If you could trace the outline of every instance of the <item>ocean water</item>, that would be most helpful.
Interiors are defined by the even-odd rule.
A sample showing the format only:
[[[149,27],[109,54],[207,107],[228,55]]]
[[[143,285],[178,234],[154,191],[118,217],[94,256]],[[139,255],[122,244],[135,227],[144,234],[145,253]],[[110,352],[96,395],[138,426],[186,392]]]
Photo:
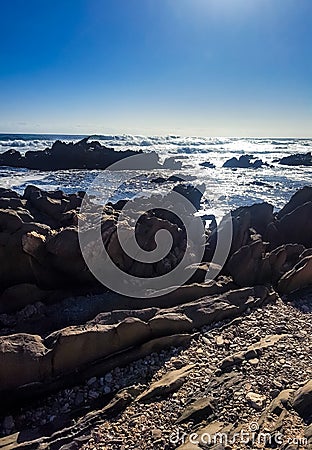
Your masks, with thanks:
[[[167,177],[173,174],[192,179],[193,184],[205,184],[206,189],[204,195],[201,213],[215,214],[218,219],[230,210],[239,206],[250,205],[256,202],[268,201],[277,209],[281,208],[298,188],[312,183],[312,167],[292,167],[282,166],[272,161],[287,155],[312,151],[312,139],[246,138],[219,138],[163,136],[102,135],[91,137],[107,146],[122,150],[130,149],[157,152],[161,163],[165,158],[172,157],[183,164],[181,170],[155,170],[151,172],[129,173],[105,170],[104,180],[105,188],[111,200],[115,201],[122,198],[129,198],[136,194],[148,194],[152,191],[162,191],[172,188],[172,184],[160,185],[152,183],[151,179],[159,176]],[[87,190],[100,172],[96,170],[67,170],[48,172],[0,167],[0,186],[11,188],[22,193],[27,184],[32,184],[47,190],[61,189],[67,193],[79,190]],[[0,134],[0,153],[12,148],[24,153],[29,150],[43,150],[51,145],[57,139],[74,142],[85,136],[51,135],[22,135]],[[223,162],[234,156],[238,157],[246,153],[267,162],[271,166],[257,169],[233,169],[222,168]],[[199,165],[207,160],[216,165],[215,169],[206,168]]]

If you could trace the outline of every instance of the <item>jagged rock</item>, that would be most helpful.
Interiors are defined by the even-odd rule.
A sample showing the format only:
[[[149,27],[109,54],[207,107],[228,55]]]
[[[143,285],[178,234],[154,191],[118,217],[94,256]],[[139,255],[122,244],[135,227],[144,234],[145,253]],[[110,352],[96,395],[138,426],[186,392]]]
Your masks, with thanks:
[[[27,151],[24,156],[17,151],[12,149],[5,152],[0,155],[0,166],[20,167],[38,170],[88,169],[105,169],[112,164],[125,158],[136,155],[142,155],[139,161],[130,161],[127,168],[132,169],[154,169],[162,167],[158,162],[158,156],[155,152],[147,153],[129,150],[123,151],[115,151],[114,149],[103,146],[97,141],[88,142],[89,138],[85,138],[80,141],[75,143],[65,143],[58,140],[51,147],[43,151]],[[166,168],[172,168],[176,161],[172,160],[167,163]],[[174,167],[179,169],[180,165]]]
[[[281,218],[272,222],[267,228],[266,239],[271,243],[271,247],[273,248],[283,244],[292,243],[297,244],[301,244],[308,248],[312,247],[312,224],[311,220],[312,210],[312,201],[304,203],[288,213],[281,216]]]
[[[214,164],[208,161],[206,161],[201,163],[200,162],[200,166],[213,169],[216,167]]]
[[[148,390],[145,391],[137,397],[137,401],[144,401],[152,399],[152,398],[166,396],[171,393],[179,389],[183,384],[188,376],[189,376],[193,369],[193,365],[189,365],[178,370],[172,371],[167,373],[158,381],[152,383]]]
[[[273,346],[280,340],[286,336],[284,333],[279,335],[272,335],[261,339],[256,343],[250,346],[244,351],[239,352],[229,356],[223,359],[221,363],[220,368],[223,372],[226,369],[231,368],[235,365],[239,365],[245,360],[250,360],[257,357],[261,354],[262,350]]]
[[[299,262],[295,265],[293,269],[283,275],[279,281],[277,288],[279,292],[286,294],[306,287],[312,284],[312,256],[306,256],[301,258]]]
[[[62,377],[66,374],[80,370],[92,363],[116,355],[122,360],[122,352],[149,342],[153,339],[165,336],[175,335],[178,329],[180,334],[205,325],[231,318],[236,317],[252,306],[262,304],[273,296],[265,287],[260,287],[253,289],[245,289],[234,291],[219,297],[205,297],[193,302],[171,308],[158,313],[146,322],[134,317],[129,317],[119,323],[110,325],[103,325],[99,323],[95,325],[71,326],[50,334],[43,340],[38,336],[19,334],[3,337],[1,341],[0,354],[0,389],[2,393],[7,390],[31,383],[40,382],[58,376]]]
[[[260,238],[248,245],[242,247],[232,255],[226,266],[226,268],[232,277],[235,283],[240,286],[247,286],[259,284],[271,283],[275,284],[284,273],[295,265],[298,261],[300,256],[305,249],[303,245],[297,244],[287,244],[274,249],[270,253],[266,252],[267,244],[264,244]]]
[[[296,154],[284,157],[279,160],[277,160],[278,163],[282,165],[295,166],[311,166],[312,164],[312,156],[311,152],[306,153]]]
[[[246,398],[252,407],[258,410],[260,410],[263,408],[266,398],[264,395],[262,395],[252,392],[248,392],[246,396]]]
[[[277,416],[281,416],[286,407],[287,410],[291,405],[291,397],[294,391],[293,389],[288,389],[280,392],[276,398],[272,400],[272,401],[266,410],[261,416],[258,422],[259,426],[262,426],[270,415],[273,414]]]
[[[196,209],[197,210],[199,210],[202,197],[205,191],[205,185],[203,184],[200,185],[195,187],[191,185],[179,184],[173,188],[173,191],[178,193],[180,194],[192,203]]]
[[[312,401],[312,380],[310,380],[302,387],[295,392],[294,397],[292,403],[293,408],[295,409],[302,418],[310,424],[312,419],[312,407],[311,409]]]
[[[200,398],[187,406],[181,415],[177,420],[177,423],[181,423],[192,420],[192,421],[197,422],[204,418],[208,419],[207,418],[212,415],[213,411],[212,398]]]
[[[243,246],[248,245],[254,241],[259,239],[266,234],[267,227],[274,219],[273,210],[273,206],[264,202],[265,203],[256,204],[246,207],[241,207],[231,212],[231,215],[224,218],[219,225],[218,230],[214,229],[209,237],[207,249],[205,255],[205,261],[211,261],[216,245],[218,233],[222,236],[224,235],[223,239],[229,239],[224,230],[228,229],[227,221],[232,221],[232,232],[231,245],[229,253],[229,257]]]
[[[306,203],[312,201],[312,187],[309,186],[305,186],[297,191],[296,192],[286,204],[277,214],[277,218],[280,219],[287,214],[291,213],[293,211],[298,207],[301,206]]]
[[[252,162],[253,156],[249,155],[241,155],[238,159],[234,157],[226,161],[223,165],[223,167],[228,168],[250,168],[257,169],[263,166],[264,165],[268,165],[261,160],[259,158]]]
[[[311,444],[312,442],[312,424],[307,427],[306,426],[305,432],[305,436],[308,440],[308,443]]]
[[[14,335],[1,337],[0,344],[0,386],[1,391],[9,389],[46,378],[52,372],[52,366],[51,355],[46,348],[42,339],[38,336],[23,334],[18,334]]]

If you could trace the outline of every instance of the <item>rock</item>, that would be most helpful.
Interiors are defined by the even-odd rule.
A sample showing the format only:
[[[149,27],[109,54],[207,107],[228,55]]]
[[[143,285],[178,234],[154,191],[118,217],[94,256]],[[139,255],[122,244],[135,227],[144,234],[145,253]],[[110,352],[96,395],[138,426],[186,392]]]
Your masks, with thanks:
[[[176,170],[180,170],[182,167],[182,162],[180,161],[176,161],[175,157],[169,157],[164,160],[163,167],[165,169]]]
[[[249,361],[257,359],[256,365],[258,362],[258,357],[264,349],[274,346],[277,342],[286,336],[284,333],[279,335],[275,335],[267,336],[261,339],[256,343],[250,346],[245,350],[234,354],[227,357],[222,360],[220,367],[221,371],[224,371],[231,368],[235,365],[239,365],[245,360]]]
[[[16,334],[9,336],[2,336],[0,342],[0,391],[8,390],[20,386],[36,381],[42,380],[46,378],[51,374],[52,368],[51,354],[48,353],[47,349],[44,345],[43,341],[39,336],[35,336],[24,334]]]
[[[7,288],[0,296],[0,313],[7,313],[16,311],[31,303],[43,302],[48,298],[52,291],[43,290],[39,288],[35,284],[23,283]]]
[[[104,378],[107,383],[111,383],[113,381],[113,377],[111,373],[107,373]]]
[[[280,219],[272,221],[267,228],[267,231],[265,237],[271,244],[273,248],[283,244],[301,244],[307,248],[312,248],[312,225],[310,220],[312,212],[312,201],[309,201],[304,203],[293,210],[286,214],[282,215]]]
[[[9,432],[12,431],[15,425],[14,420],[12,416],[6,416],[3,421],[3,428],[7,431]]]
[[[200,205],[201,199],[205,191],[205,185],[203,184],[200,185],[195,187],[191,185],[179,184],[173,188],[173,191],[183,196],[193,204],[197,211],[198,210],[200,209]]]
[[[302,289],[312,284],[312,256],[308,256],[302,258],[294,267],[293,269],[283,275],[279,280],[277,288],[280,293],[286,294]]]
[[[161,397],[166,396],[179,389],[183,384],[188,376],[189,376],[193,369],[193,365],[187,365],[181,369],[172,371],[167,373],[158,381],[152,383],[148,390],[145,391],[137,397],[137,401],[144,401],[152,399],[157,397]]]
[[[0,155],[0,166],[20,167],[38,170],[88,169],[105,169],[112,164],[125,158],[136,155],[140,155],[143,157],[138,161],[129,161],[129,169],[154,169],[162,167],[158,162],[158,156],[155,152],[145,153],[141,151],[134,151],[130,150],[122,151],[115,151],[114,149],[103,146],[97,141],[88,142],[89,138],[85,138],[80,141],[75,143],[65,143],[58,140],[51,147],[43,151],[27,151],[24,156],[15,150],[10,150]],[[163,166],[166,168],[175,168],[179,169],[182,166],[172,158]]]
[[[213,169],[216,167],[214,164],[208,161],[206,161],[201,163],[200,162],[200,166]]]
[[[312,201],[312,187],[308,186],[306,186],[295,192],[295,193],[282,209],[277,213],[277,218],[279,219],[295,210],[297,207],[301,206],[306,203]]]
[[[231,216],[223,218],[218,228],[212,231],[208,240],[208,248],[205,257],[205,261],[211,261],[213,255],[215,250],[217,235],[219,233],[224,233],[223,229],[228,230],[228,221],[232,220],[232,242],[230,250],[229,257],[232,255],[242,247],[260,239],[262,235],[266,235],[268,226],[274,219],[273,210],[273,206],[264,202],[265,203],[256,204],[246,207],[241,207],[231,212]]]
[[[79,392],[76,397],[75,400],[75,405],[77,406],[81,405],[84,401],[84,396],[82,392]]]
[[[232,427],[230,426],[226,426],[225,423],[217,420],[211,422],[207,425],[198,429],[194,430],[195,431],[189,433],[189,437],[194,433],[194,436],[196,436],[196,440],[200,445],[200,443],[208,445],[216,443],[220,441],[223,433],[228,436],[230,431]],[[198,446],[189,442],[189,439],[175,450],[199,450],[201,447]]]
[[[280,392],[276,398],[272,401],[267,410],[269,414],[274,414],[280,416],[282,412],[284,409],[289,407],[291,403],[291,397],[294,391],[293,389],[288,389]]]
[[[258,159],[252,162],[253,156],[247,155],[241,155],[238,159],[234,157],[226,161],[223,165],[224,168],[250,168],[257,169],[263,166],[263,165],[267,166],[268,165],[259,159]]]
[[[224,344],[224,340],[222,336],[217,336],[216,338],[216,342],[217,346],[223,346]]]
[[[187,406],[181,415],[177,420],[177,423],[181,423],[192,420],[192,421],[197,422],[201,421],[204,417],[206,419],[212,415],[213,411],[212,401],[211,398],[200,398]]]
[[[246,286],[270,283],[276,284],[280,277],[298,262],[301,254],[304,250],[304,246],[297,244],[289,244],[283,245],[269,252],[266,251],[267,245],[263,243],[261,239],[257,239],[248,245],[242,247],[232,255],[226,267],[231,276],[236,284],[240,286]]]
[[[262,395],[252,392],[248,392],[246,396],[247,401],[249,402],[252,407],[258,410],[260,410],[263,408],[266,398],[264,395]]]
[[[303,419],[309,423],[311,423],[312,417],[312,380],[310,380],[302,387],[295,392],[293,397],[292,406],[298,413]]]
[[[308,442],[311,438],[312,440],[312,424],[310,425],[307,427],[306,426],[305,432],[305,436],[308,440]]]
[[[312,166],[312,156],[311,152],[306,153],[296,154],[284,157],[279,160],[277,160],[278,163],[282,165],[295,166]]]

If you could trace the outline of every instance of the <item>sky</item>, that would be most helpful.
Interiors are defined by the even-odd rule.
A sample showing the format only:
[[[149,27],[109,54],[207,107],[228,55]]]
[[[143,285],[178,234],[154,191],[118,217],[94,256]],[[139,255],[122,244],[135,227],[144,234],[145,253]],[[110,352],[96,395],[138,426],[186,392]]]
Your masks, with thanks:
[[[2,0],[1,6],[0,49],[0,133],[130,134],[153,135],[166,134],[204,136],[312,137],[312,0]]]

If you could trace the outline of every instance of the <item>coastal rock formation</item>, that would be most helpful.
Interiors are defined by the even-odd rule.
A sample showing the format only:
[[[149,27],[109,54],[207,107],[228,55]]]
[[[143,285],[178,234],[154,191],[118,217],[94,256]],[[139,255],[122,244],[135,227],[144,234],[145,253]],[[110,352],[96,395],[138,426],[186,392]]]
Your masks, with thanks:
[[[307,152],[309,153],[296,154],[281,158],[282,159],[275,161],[282,165],[295,166],[312,166],[312,156],[311,152]]]
[[[0,273],[1,281],[0,304],[0,376],[1,410],[0,431],[6,436],[0,442],[1,448],[80,448],[80,439],[91,438],[91,429],[100,424],[109,429],[109,421],[119,413],[130,435],[131,414],[159,423],[152,428],[153,439],[148,441],[149,448],[165,448],[162,421],[171,420],[171,425],[184,424],[202,436],[206,430],[225,430],[229,433],[238,432],[244,426],[239,417],[247,417],[250,424],[255,411],[259,411],[259,430],[266,429],[270,420],[279,429],[284,419],[288,424],[294,422],[294,429],[310,423],[311,385],[305,381],[310,378],[307,360],[311,337],[308,327],[312,301],[290,305],[276,293],[287,294],[312,285],[311,188],[299,190],[281,211],[274,213],[272,204],[264,203],[236,209],[224,219],[221,229],[231,220],[233,235],[227,260],[216,280],[204,282],[219,232],[211,214],[207,216],[212,224],[202,241],[194,214],[199,209],[204,186],[194,186],[174,180],[178,185],[166,195],[142,200],[142,214],[136,226],[137,243],[148,252],[156,247],[155,236],[160,230],[167,230],[172,238],[172,245],[165,257],[156,263],[146,264],[134,260],[124,252],[117,237],[117,223],[124,211],[134,208],[132,200],[100,206],[82,192],[68,195],[60,191],[45,191],[29,185],[22,196],[9,189],[0,189]],[[101,211],[100,236],[110,258],[125,272],[140,277],[157,277],[172,270],[181,260],[186,250],[186,227],[194,226],[195,249],[202,242],[205,254],[200,261],[193,254],[181,269],[194,275],[180,287],[146,292],[145,298],[132,298],[105,290],[88,270],[81,253],[78,236],[78,218],[83,236],[91,236]],[[178,193],[190,206],[180,218],[172,212],[173,200]],[[40,417],[20,413],[35,408],[37,399],[44,403],[44,411]],[[47,395],[54,399],[62,395],[61,405],[52,415]],[[131,219],[124,213],[121,227],[126,237],[131,231]],[[159,414],[161,402],[169,402],[170,406]],[[15,432],[29,427],[33,430],[27,434]],[[97,242],[93,242],[89,251],[98,251]],[[81,204],[84,199],[87,206],[82,215]],[[162,364],[155,379],[157,361]],[[110,446],[107,435],[100,437]],[[163,207],[153,208],[154,200]],[[48,420],[41,418],[49,410]],[[124,375],[129,368],[129,379]]]
[[[242,155],[238,158],[234,157],[226,161],[223,165],[224,168],[250,168],[257,169],[267,165],[266,163],[259,159],[254,160],[253,162],[253,156],[249,155]]]
[[[212,163],[210,161],[206,161],[201,163],[200,162],[200,166],[207,168],[215,169],[213,168],[217,167]]]
[[[22,333],[2,337],[0,343],[0,390],[3,400],[14,397],[14,389],[23,386],[24,395],[35,395],[37,387],[33,383],[44,383],[39,392],[50,391],[54,379],[58,377],[65,386],[76,380],[74,374],[78,369],[80,377],[87,373],[91,362],[96,372],[96,363],[115,357],[115,365],[121,364],[123,357],[123,352],[157,338],[185,333],[189,333],[196,328],[237,317],[250,308],[272,301],[276,296],[266,288],[260,286],[255,288],[248,288],[230,292],[217,297],[204,297],[194,301],[166,309],[159,309],[147,314],[148,319],[143,320],[135,316],[129,317],[112,324],[106,324],[107,316],[103,315],[95,324],[91,323],[79,326],[71,326],[52,333],[43,339],[38,336]]]
[[[0,155],[0,166],[5,166],[49,171],[54,170],[77,169],[105,169],[114,163],[128,157],[138,155],[142,155],[139,161],[137,159],[133,168],[132,162],[130,168],[144,170],[154,169],[162,167],[158,161],[158,156],[155,152],[143,153],[142,150],[136,151],[129,150],[123,151],[117,151],[112,148],[105,147],[97,141],[88,142],[89,138],[87,137],[76,143],[67,143],[56,140],[51,148],[41,151],[27,151],[23,156],[19,151],[12,149],[5,152]],[[180,169],[182,164],[174,162],[174,158],[168,158],[163,167],[172,169]]]
[[[312,407],[311,409],[312,401],[312,379],[306,383],[302,388],[295,392],[294,397],[292,404],[293,408],[310,424],[312,420]]]

